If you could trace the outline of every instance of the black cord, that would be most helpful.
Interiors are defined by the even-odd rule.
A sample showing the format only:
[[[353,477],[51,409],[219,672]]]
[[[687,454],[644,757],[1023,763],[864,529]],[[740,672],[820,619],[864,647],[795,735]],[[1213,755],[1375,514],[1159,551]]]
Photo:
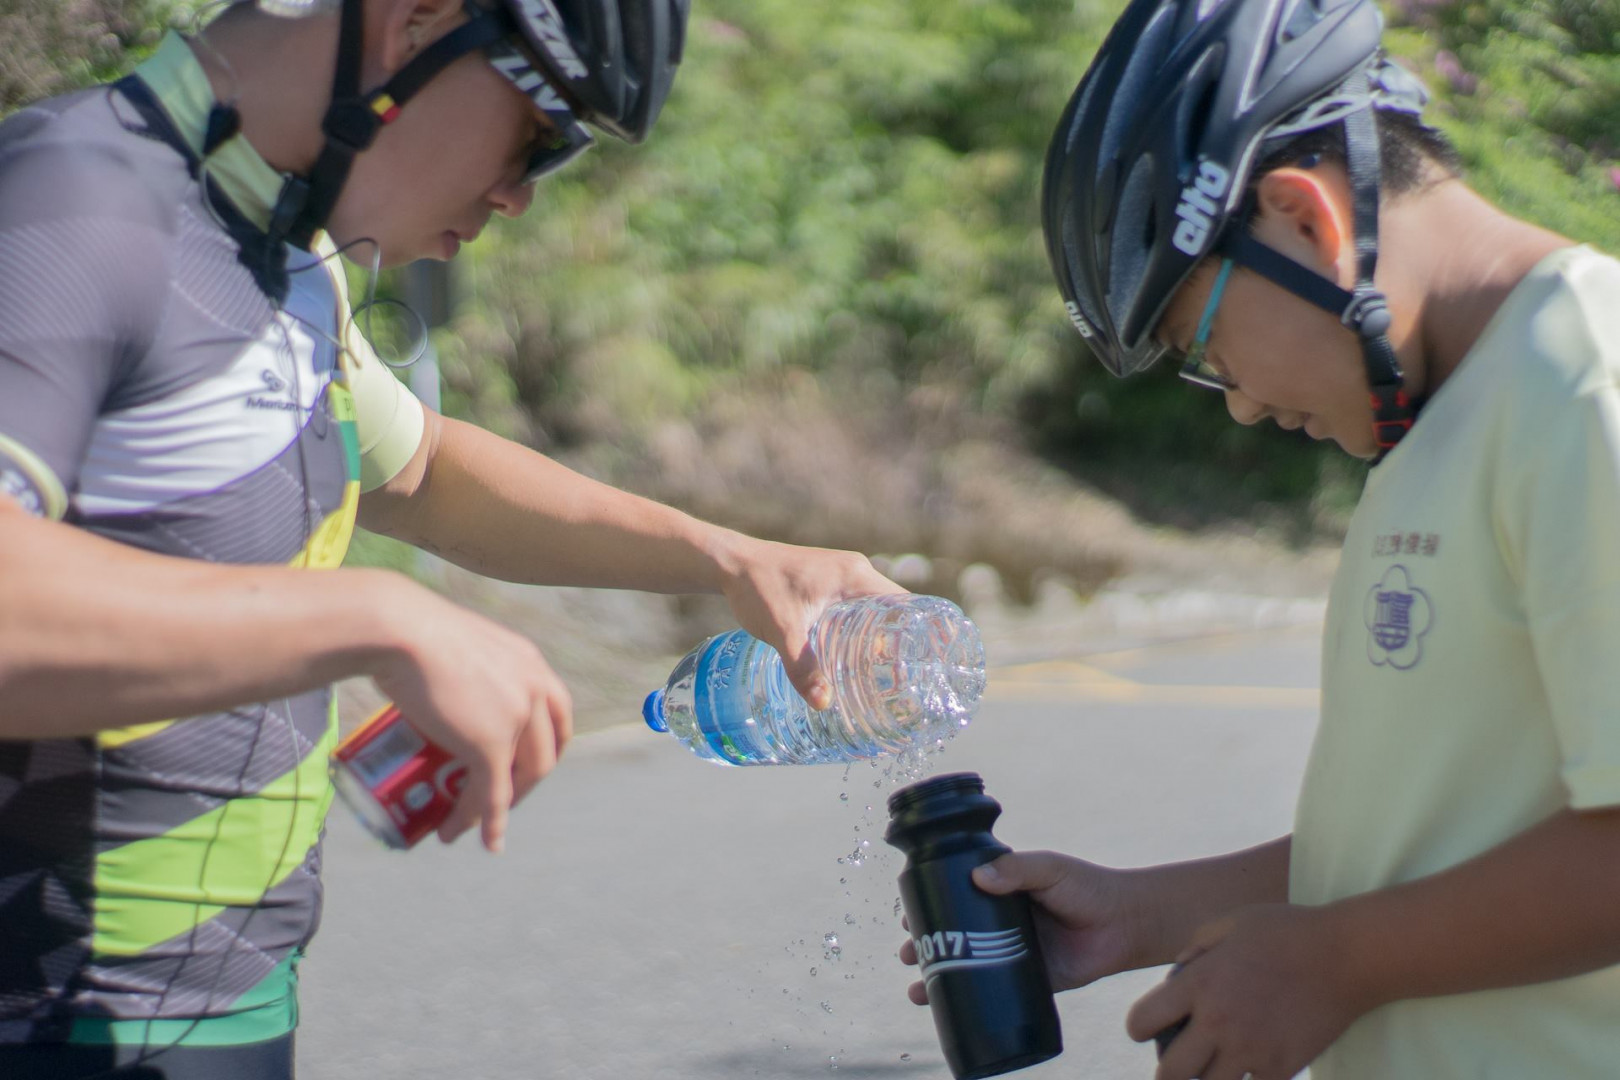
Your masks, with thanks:
[[[293,767],[292,809],[286,832],[268,879],[229,942],[201,1007],[179,1036],[152,1050],[151,1033],[153,1024],[162,1019],[163,1008],[179,974],[196,957],[196,942],[202,926],[200,916],[211,858],[223,833],[225,813],[231,798],[241,797],[249,769],[263,738],[271,707],[267,702],[252,744],[246,752],[235,785],[237,796],[228,796],[204,854],[198,877],[195,921],[188,937],[186,955],[165,987],[144,1023],[142,1049],[133,1061],[82,1077],[77,1080],[101,1080],[144,1067],[185,1042],[208,1016],[238,942],[245,937],[252,921],[263,908],[262,897],[273,887],[294,840],[303,794],[298,732],[293,718],[291,699],[283,696],[281,703]],[[335,362],[340,368],[347,353],[341,331],[335,338],[325,327],[312,323],[279,303],[273,303],[270,322],[281,330],[282,357],[290,361],[294,395],[300,407],[295,416],[294,442],[297,446],[303,495],[300,511],[305,557],[315,529],[312,519],[310,472],[303,440],[302,405],[304,398],[300,365],[288,329],[281,316],[287,316],[335,347]],[[374,252],[368,287],[374,294],[381,249],[372,238],[361,238],[328,255],[288,270],[289,275],[316,270],[331,273],[324,265],[331,259],[362,244],[370,244]],[[330,383],[312,405],[308,422],[312,425],[319,410],[330,407]],[[335,282],[332,287],[334,315],[340,297]],[[355,317],[351,312],[342,329],[352,324]],[[214,212],[206,195],[203,202]]]

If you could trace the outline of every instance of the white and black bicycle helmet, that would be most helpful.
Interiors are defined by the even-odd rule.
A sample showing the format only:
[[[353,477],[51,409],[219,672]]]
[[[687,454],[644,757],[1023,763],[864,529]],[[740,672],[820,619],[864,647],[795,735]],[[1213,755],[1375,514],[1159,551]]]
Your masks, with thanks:
[[[482,48],[496,68],[534,101],[558,132],[555,141],[534,151],[524,177],[528,182],[569,162],[593,142],[583,123],[634,143],[644,139],[655,122],[671,86],[683,49],[690,0],[464,0],[469,20],[429,46],[383,85],[364,92],[359,88],[363,0],[341,0],[340,31],[332,100],[322,124],[327,141],[308,176],[289,178],[272,213],[271,234],[305,247],[331,213],[356,154],[369,147],[377,133],[424,84],[451,62],[470,51]],[[216,145],[235,130],[234,120],[221,119],[209,138]]]
[[[1144,371],[1166,352],[1153,333],[1177,288],[1207,254],[1220,253],[1337,315],[1360,336],[1373,398],[1378,441],[1387,451],[1411,425],[1412,410],[1387,333],[1389,318],[1384,298],[1372,285],[1376,266],[1379,153],[1373,107],[1419,112],[1427,95],[1417,80],[1381,58],[1382,20],[1373,0],[1133,0],[1111,31],[1063,113],[1046,156],[1041,214],[1048,254],[1072,320],[1099,361],[1116,376]],[[1342,123],[1355,206],[1358,283],[1353,293],[1253,240],[1246,228],[1251,171],[1266,153],[1301,133]]]

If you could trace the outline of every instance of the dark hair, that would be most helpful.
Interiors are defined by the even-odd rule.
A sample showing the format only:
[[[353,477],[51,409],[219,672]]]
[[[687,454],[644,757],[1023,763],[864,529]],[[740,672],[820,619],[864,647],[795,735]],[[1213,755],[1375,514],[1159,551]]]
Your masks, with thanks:
[[[1380,191],[1385,198],[1415,191],[1432,181],[1431,169],[1438,166],[1446,179],[1459,178],[1465,170],[1460,154],[1445,134],[1422,123],[1419,118],[1409,113],[1376,109],[1380,163]],[[1263,156],[1252,174],[1254,182],[1271,171],[1295,164],[1312,155],[1344,167],[1347,158],[1342,124],[1333,124],[1328,127],[1303,133]]]

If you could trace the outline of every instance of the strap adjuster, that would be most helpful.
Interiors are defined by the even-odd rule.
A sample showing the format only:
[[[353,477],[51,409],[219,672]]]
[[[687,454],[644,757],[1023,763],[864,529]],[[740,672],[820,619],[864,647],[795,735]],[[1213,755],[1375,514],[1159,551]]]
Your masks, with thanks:
[[[1364,339],[1376,338],[1387,333],[1392,321],[1385,296],[1374,288],[1358,289],[1339,317],[1341,322]]]
[[[354,153],[361,152],[370,146],[384,121],[365,97],[354,97],[333,101],[322,121],[322,129],[329,139],[342,145]]]

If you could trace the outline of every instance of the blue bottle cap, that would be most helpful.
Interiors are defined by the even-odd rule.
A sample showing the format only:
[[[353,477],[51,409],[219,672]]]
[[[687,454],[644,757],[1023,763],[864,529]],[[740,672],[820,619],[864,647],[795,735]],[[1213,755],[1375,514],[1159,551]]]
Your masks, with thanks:
[[[668,727],[662,715],[662,707],[665,690],[659,689],[648,695],[644,702],[642,710],[644,720],[651,729],[657,732],[668,732]]]

